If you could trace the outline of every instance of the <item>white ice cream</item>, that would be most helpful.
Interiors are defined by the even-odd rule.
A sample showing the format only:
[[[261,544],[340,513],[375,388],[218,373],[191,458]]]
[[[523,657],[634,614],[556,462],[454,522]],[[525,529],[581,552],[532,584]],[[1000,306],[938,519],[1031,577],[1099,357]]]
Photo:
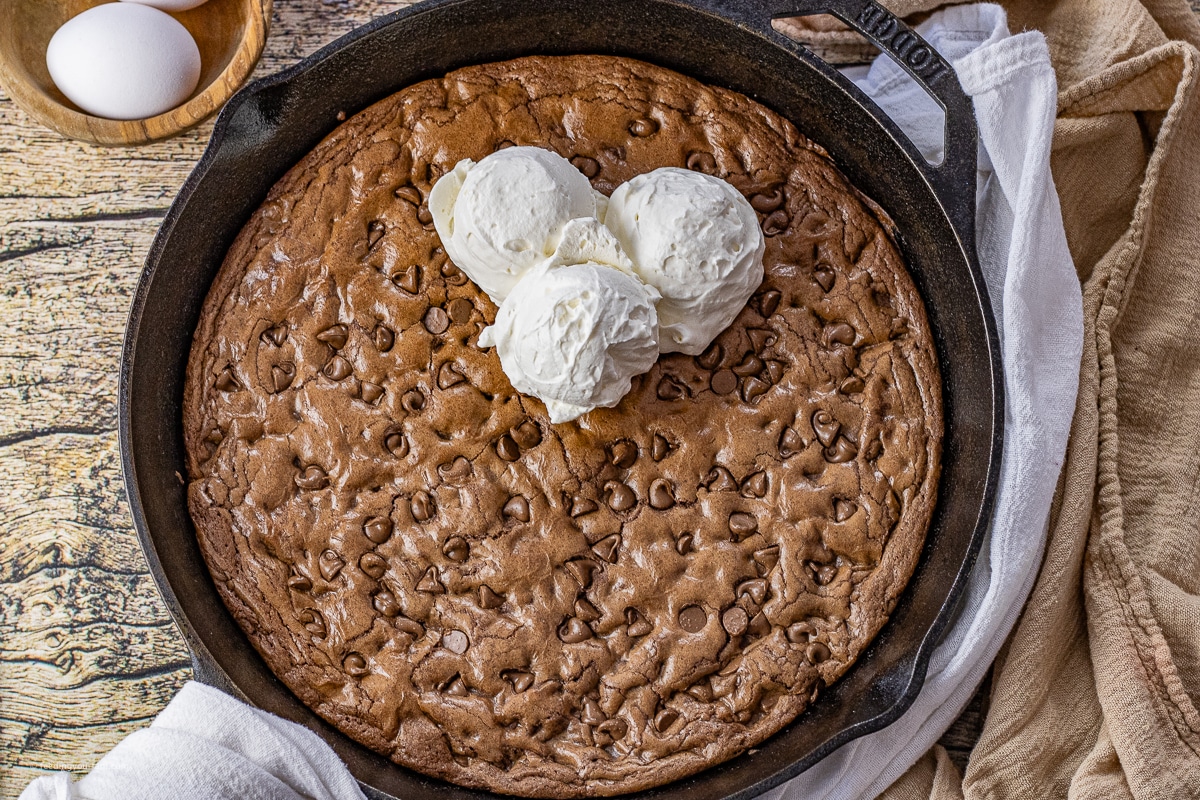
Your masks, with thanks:
[[[598,407],[614,407],[629,390],[632,377],[650,369],[659,357],[658,320],[655,306],[659,293],[626,272],[607,265],[590,262],[563,266],[540,265],[518,282],[499,308],[495,325],[484,330],[479,337],[480,346],[496,346],[503,367],[515,389],[543,399],[553,423],[566,422]]]
[[[658,306],[661,351],[699,355],[733,320],[762,281],[765,241],[754,210],[746,199],[728,182],[702,173],[676,168],[660,168],[624,183],[612,194],[604,222],[621,243],[642,280],[658,289],[663,298]]]
[[[560,155],[538,147],[512,147],[495,152],[477,163],[467,158],[436,182],[427,202],[436,228],[449,258],[498,304],[503,301],[523,274],[552,255],[560,241],[566,223],[576,218],[604,219],[604,196],[593,190],[587,178]]]

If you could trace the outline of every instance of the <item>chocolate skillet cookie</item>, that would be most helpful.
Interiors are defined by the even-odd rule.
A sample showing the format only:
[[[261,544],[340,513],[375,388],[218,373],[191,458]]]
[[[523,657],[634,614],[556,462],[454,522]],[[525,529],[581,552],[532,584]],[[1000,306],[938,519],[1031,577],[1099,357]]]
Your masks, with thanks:
[[[348,735],[413,769],[469,787],[540,798],[612,795],[670,782],[742,753],[786,725],[849,667],[886,620],[916,563],[934,504],[942,428],[940,383],[926,314],[880,214],[792,124],[747,98],[644,63],[608,56],[537,57],[471,67],[405,89],[344,122],[280,181],[234,243],[208,297],[190,355],[184,410],[191,515],[218,591],[263,658],[297,696]],[[514,392],[494,352],[476,344],[497,309],[444,255],[424,201],[433,182],[457,163],[513,144],[542,146],[563,154],[605,194],[635,175],[662,166],[687,167],[724,177],[751,200],[766,235],[765,282],[734,322],[702,356],[665,355],[618,406],[552,426],[540,401]]]

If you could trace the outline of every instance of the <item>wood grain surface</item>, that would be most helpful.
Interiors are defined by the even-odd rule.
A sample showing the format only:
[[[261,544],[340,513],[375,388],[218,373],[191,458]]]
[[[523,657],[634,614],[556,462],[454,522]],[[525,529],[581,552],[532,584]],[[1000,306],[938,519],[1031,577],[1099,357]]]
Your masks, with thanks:
[[[203,151],[212,121],[176,138],[132,149],[101,148],[66,139],[38,125],[0,92],[0,771],[0,798],[15,798],[31,778],[50,770],[85,772],[123,737],[148,723],[190,676],[188,654],[156,591],[139,548],[124,498],[115,428],[119,356],[129,300],[151,240],[171,200]],[[282,0],[275,4],[272,27],[256,76],[274,73],[371,18],[410,4],[409,0]],[[956,761],[964,762],[982,721],[982,693],[944,740]]]

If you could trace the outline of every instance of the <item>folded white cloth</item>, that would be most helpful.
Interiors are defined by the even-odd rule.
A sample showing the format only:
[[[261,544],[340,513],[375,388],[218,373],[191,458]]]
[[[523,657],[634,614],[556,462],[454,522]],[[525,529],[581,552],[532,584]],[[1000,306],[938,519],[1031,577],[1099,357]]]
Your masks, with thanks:
[[[244,704],[218,690],[195,682],[188,682],[149,727],[129,735],[99,761],[90,773],[75,783],[67,773],[57,773],[33,780],[18,800],[294,800],[366,800],[357,783],[329,746],[309,729]]]
[[[965,91],[973,98],[979,127],[978,251],[1002,334],[1006,389],[1006,436],[999,492],[993,523],[958,616],[933,656],[922,692],[907,713],[889,728],[848,744],[798,778],[764,796],[773,800],[874,798],[928,750],[965,706],[1013,625],[1033,583],[1044,545],[1049,507],[1063,459],[1076,394],[1082,343],[1082,298],[1067,246],[1048,159],[1056,105],[1056,84],[1043,37],[1035,32],[1009,36],[1004,11],[995,5],[955,6],[935,14],[917,30],[953,63]],[[311,731],[250,707],[212,688],[189,682],[150,727],[128,736],[76,784],[65,772],[40,778],[29,785],[19,800],[155,800],[166,798],[217,800],[363,800],[362,791],[331,749]],[[881,57],[860,80],[861,86],[895,119],[927,156],[941,156],[941,109],[890,60]]]
[[[1056,109],[1056,82],[1043,36],[1036,31],[1010,36],[1004,10],[993,4],[953,6],[935,13],[916,30],[952,63],[965,92],[973,99],[980,139],[977,203],[978,252],[1002,338],[1006,394],[1006,433],[998,495],[992,525],[955,620],[933,655],[923,688],[911,708],[890,727],[847,744],[798,778],[762,796],[764,800],[841,800],[877,797],[937,741],[966,705],[1013,627],[1032,587],[1044,549],[1050,506],[1063,461],[1077,393],[1083,331],[1081,290],[1068,249],[1050,169],[1050,149]],[[929,159],[939,161],[942,151],[943,116],[940,107],[889,58],[879,57],[856,81],[900,126]]]

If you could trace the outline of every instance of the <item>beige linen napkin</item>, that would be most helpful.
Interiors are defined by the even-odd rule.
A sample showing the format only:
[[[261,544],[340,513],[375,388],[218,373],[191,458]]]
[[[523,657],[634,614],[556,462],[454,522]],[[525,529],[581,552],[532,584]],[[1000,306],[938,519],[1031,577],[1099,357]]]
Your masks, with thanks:
[[[1054,509],[1046,558],[1027,607],[996,667],[990,711],[963,780],[940,747],[930,752],[882,795],[890,800],[914,798],[1070,799],[1200,798],[1200,423],[1200,52],[1200,25],[1182,0],[1064,0],[1054,3],[1021,0],[1007,3],[1011,30],[1037,28],[1046,34],[1060,89],[1051,163],[1069,241],[1084,292],[1085,336],[1079,396],[1067,458]],[[932,3],[888,3],[901,14],[930,9]]]

